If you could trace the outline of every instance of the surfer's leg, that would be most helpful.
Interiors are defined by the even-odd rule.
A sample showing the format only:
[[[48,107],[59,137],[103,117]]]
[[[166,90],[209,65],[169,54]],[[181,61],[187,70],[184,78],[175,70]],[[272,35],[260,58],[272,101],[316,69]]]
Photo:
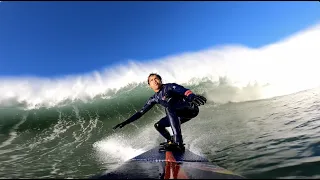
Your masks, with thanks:
[[[169,132],[166,128],[166,127],[170,127],[170,123],[168,117],[166,116],[164,117],[156,123],[154,125],[155,129],[166,139],[168,140],[166,141],[171,141],[171,136]]]
[[[198,106],[193,105],[193,104],[188,103],[184,103],[182,104],[181,104],[174,109],[176,109],[176,113],[179,118],[180,118],[181,124],[195,117],[199,114],[199,110]],[[182,120],[183,118],[183,122]]]
[[[192,119],[193,118],[187,118],[179,117],[180,123],[182,124]]]
[[[181,126],[180,121],[178,117],[175,112],[174,108],[168,107],[166,108],[165,109],[166,113],[170,123],[173,133],[173,139],[174,143],[179,144],[179,145],[184,143],[183,142],[181,130]]]
[[[176,111],[179,118],[181,124],[182,124],[192,119],[198,115],[199,113],[199,108],[197,107],[193,107],[195,108],[189,108],[181,109],[177,111]]]
[[[183,141],[181,129],[181,124],[184,123],[197,116],[199,112],[199,108],[190,103],[184,102],[182,103],[178,103],[173,105],[171,104],[165,109],[168,118],[174,135],[174,142],[178,144],[183,144]]]

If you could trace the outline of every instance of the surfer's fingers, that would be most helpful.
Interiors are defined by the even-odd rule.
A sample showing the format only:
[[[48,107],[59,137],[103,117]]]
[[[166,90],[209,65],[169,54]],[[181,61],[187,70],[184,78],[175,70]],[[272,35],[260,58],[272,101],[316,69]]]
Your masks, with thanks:
[[[195,99],[193,102],[196,106],[200,106],[200,103],[198,99]]]
[[[204,105],[206,101],[205,102],[205,98],[204,100],[201,96],[199,96],[195,99],[199,105],[202,104],[200,105]]]
[[[198,95],[198,98],[202,100],[200,101],[206,102],[207,100],[204,96]]]

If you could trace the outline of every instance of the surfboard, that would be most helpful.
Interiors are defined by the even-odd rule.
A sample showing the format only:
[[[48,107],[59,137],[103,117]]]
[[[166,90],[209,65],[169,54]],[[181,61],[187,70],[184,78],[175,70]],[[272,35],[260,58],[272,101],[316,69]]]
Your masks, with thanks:
[[[90,179],[136,179],[140,178],[163,179],[245,179],[245,177],[236,174],[211,162],[207,159],[194,153],[187,149],[183,152],[175,151],[159,151],[159,147],[155,147],[131,159],[126,162],[121,166],[113,170],[110,170],[103,173],[95,176]]]

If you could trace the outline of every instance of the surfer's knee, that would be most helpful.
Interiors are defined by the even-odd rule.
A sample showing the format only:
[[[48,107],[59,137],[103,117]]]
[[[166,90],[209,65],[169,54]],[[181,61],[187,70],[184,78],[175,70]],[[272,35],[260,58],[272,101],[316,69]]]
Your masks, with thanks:
[[[199,113],[199,108],[197,107],[193,108],[190,108],[182,110],[177,112],[179,117],[185,119],[190,119],[188,120],[195,118]]]
[[[193,117],[196,117],[199,113],[199,108],[197,107],[193,109],[192,113]]]
[[[159,122],[158,122],[154,124],[154,126],[156,130],[163,129],[163,128],[160,124]]]
[[[189,111],[184,114],[186,114],[190,117],[188,118],[195,118],[199,113],[199,108],[196,106],[193,107],[188,110]]]
[[[155,129],[158,129],[159,125],[158,122],[154,124]]]

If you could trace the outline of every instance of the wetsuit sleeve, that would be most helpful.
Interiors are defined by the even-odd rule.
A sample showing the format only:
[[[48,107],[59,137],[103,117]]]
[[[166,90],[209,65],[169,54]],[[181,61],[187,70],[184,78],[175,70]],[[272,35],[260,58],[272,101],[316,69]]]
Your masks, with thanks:
[[[187,97],[188,100],[191,100],[195,95],[191,90],[184,87],[180,85],[173,83],[171,84],[170,85],[170,90],[171,90],[175,93],[179,94],[179,95]]]
[[[140,113],[141,115],[141,116],[150,110],[156,103],[154,98],[152,97],[149,98],[149,99],[140,111],[136,113]]]
[[[146,103],[141,110],[136,113],[127,120],[122,123],[127,124],[128,124],[138,119],[153,107],[156,103],[154,98],[152,97],[150,97],[148,101]]]

